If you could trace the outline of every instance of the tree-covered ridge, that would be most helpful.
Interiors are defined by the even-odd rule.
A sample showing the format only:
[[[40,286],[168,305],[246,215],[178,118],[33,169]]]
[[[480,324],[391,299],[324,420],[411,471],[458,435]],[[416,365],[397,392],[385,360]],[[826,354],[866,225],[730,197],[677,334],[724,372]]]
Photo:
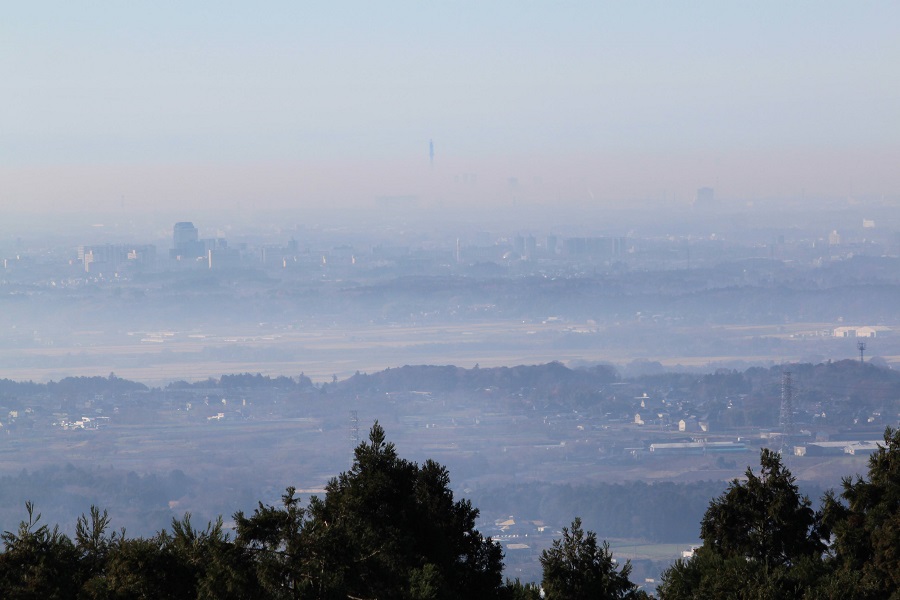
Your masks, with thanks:
[[[455,366],[408,365],[394,369],[388,369],[370,375],[358,373],[336,386],[337,390],[358,393],[374,390],[392,391],[411,390],[423,390],[449,392],[460,390],[469,391],[493,387],[504,390],[534,389],[545,391],[556,388],[568,388],[586,385],[599,385],[618,381],[620,377],[613,366],[601,365],[586,369],[571,369],[558,362],[539,365],[523,365],[512,367],[475,368],[467,369]]]
[[[385,393],[418,391],[450,395],[454,394],[512,400],[522,405],[561,408],[592,408],[623,416],[635,408],[626,400],[647,391],[653,397],[683,404],[687,402],[721,427],[777,425],[783,371],[792,372],[798,419],[840,426],[874,414],[892,414],[900,410],[900,372],[853,360],[814,364],[802,363],[769,367],[752,367],[742,371],[723,369],[710,373],[672,372],[624,377],[610,364],[571,368],[557,362],[509,367],[465,368],[448,365],[406,365],[369,374],[362,373],[316,385],[304,374],[293,377],[244,373],[230,374],[195,382],[175,381],[158,390],[111,374],[107,377],[71,377],[45,383],[0,380],[0,399],[11,408],[40,404],[51,398],[104,396],[108,399],[160,392],[217,393],[275,391],[292,395],[315,391],[340,397],[383,397]]]
[[[257,389],[302,390],[312,388],[313,384],[309,378],[302,374],[295,378],[284,376],[278,376],[274,377],[260,374],[241,373],[223,375],[217,379],[213,378],[191,383],[183,381],[172,382],[166,387],[171,390],[188,389],[218,389],[225,390],[242,389],[246,390]]]
[[[59,380],[45,383],[37,383],[30,381],[22,382],[5,379],[0,379],[0,397],[11,395],[64,394],[119,394],[138,391],[145,391],[149,388],[144,384],[117,377],[112,373],[107,377],[94,376],[90,377],[66,377]]]

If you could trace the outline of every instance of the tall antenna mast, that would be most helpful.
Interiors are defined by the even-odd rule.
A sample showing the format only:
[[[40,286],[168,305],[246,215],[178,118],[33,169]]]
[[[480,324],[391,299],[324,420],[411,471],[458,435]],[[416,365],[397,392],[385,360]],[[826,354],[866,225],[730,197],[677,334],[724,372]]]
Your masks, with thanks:
[[[789,438],[794,434],[793,409],[793,394],[791,372],[785,371],[782,376],[782,393],[780,419],[780,424],[782,429],[780,453],[784,454],[785,449],[789,447]]]
[[[859,351],[860,357],[860,362],[864,364],[864,354],[866,347],[866,343],[863,341],[858,341],[857,343],[857,347]]]

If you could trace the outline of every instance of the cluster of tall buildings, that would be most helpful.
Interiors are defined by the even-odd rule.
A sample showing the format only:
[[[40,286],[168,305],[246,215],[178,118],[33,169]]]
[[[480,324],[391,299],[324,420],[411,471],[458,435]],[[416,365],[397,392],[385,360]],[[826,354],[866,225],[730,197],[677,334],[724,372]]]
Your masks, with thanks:
[[[240,260],[240,253],[235,249],[230,248],[224,238],[199,239],[199,230],[190,222],[179,222],[174,225],[173,234],[173,245],[168,254],[169,260],[175,263],[199,263],[211,268],[214,262],[218,265],[234,265]],[[77,258],[86,272],[92,273],[100,271],[117,271],[137,266],[147,268],[153,268],[159,266],[156,246],[151,244],[119,244],[80,245],[77,250]]]
[[[235,249],[229,248],[227,241],[223,238],[214,238],[200,239],[198,229],[190,222],[179,222],[174,225],[173,236],[173,247],[170,251],[170,259],[177,261],[206,261],[208,267],[212,268],[213,264],[220,265],[233,265],[240,261],[240,252]]]
[[[111,269],[117,271],[130,265],[151,266],[156,265],[156,249],[155,245],[101,244],[97,245],[83,246],[78,247],[78,259],[84,267],[85,272],[94,272],[98,269]]]

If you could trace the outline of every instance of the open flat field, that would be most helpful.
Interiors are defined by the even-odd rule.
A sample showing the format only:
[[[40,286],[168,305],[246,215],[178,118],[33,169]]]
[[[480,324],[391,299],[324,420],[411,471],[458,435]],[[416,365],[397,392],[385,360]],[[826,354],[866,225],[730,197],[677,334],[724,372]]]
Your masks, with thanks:
[[[765,364],[803,360],[811,354],[839,358],[856,350],[847,343],[828,338],[809,339],[791,338],[826,327],[820,323],[795,324],[791,326],[751,326],[715,327],[697,334],[687,330],[659,330],[657,344],[652,330],[640,330],[632,337],[628,327],[599,327],[591,323],[495,321],[474,323],[437,325],[399,325],[319,326],[311,328],[244,327],[231,330],[127,332],[82,331],[57,339],[40,339],[26,344],[8,341],[0,350],[0,378],[41,381],[56,380],[68,376],[104,376],[114,371],[120,377],[155,385],[175,380],[198,380],[227,373],[249,372],[273,375],[295,375],[302,372],[317,382],[346,377],[357,371],[372,372],[407,364],[453,364],[459,366],[505,366],[562,361],[608,362],[622,366],[635,360],[656,361],[665,366],[707,367],[735,362]],[[754,340],[777,340],[777,348],[770,352],[751,352]],[[700,335],[718,340],[714,353],[707,352],[709,345],[690,341]],[[900,363],[899,355],[887,354],[885,360]],[[664,343],[667,338],[677,338],[678,343]]]

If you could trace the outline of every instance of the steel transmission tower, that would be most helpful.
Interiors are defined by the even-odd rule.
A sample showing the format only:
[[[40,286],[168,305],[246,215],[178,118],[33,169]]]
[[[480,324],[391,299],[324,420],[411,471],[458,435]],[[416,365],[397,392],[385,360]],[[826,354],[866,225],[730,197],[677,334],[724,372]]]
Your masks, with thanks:
[[[782,392],[780,418],[780,423],[782,430],[780,452],[783,454],[786,448],[789,448],[789,439],[794,433],[793,410],[793,394],[791,372],[785,370],[782,377]]]
[[[360,440],[359,431],[359,422],[357,410],[351,410],[349,413],[349,428],[350,456],[349,461],[352,468],[355,456],[355,450],[358,445]]]
[[[858,341],[857,343],[857,347],[859,351],[860,357],[860,362],[864,364],[864,354],[866,347],[866,342],[862,341]]]

